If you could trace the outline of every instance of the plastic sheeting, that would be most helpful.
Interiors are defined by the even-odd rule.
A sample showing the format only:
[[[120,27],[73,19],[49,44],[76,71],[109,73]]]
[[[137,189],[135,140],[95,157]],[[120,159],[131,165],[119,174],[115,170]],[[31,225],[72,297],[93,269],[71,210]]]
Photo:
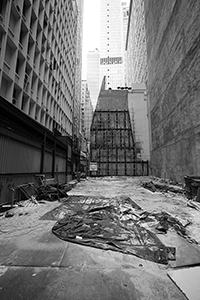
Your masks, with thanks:
[[[146,228],[142,225],[147,217],[149,221],[159,223],[154,216],[151,218],[135,203],[129,198],[114,198],[110,199],[106,198],[100,198],[80,196],[70,196],[61,208],[60,208],[65,214],[63,218],[57,221],[52,230],[55,235],[60,238],[67,241],[103,249],[118,251],[123,253],[135,255],[142,258],[159,263],[167,264],[169,259],[174,260],[175,258],[175,247],[166,247],[158,238],[155,233]]]

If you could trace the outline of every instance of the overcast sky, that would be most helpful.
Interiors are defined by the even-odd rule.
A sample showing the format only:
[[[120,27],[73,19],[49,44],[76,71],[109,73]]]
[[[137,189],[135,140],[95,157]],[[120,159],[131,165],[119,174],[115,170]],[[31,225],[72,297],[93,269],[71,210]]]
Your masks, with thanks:
[[[83,56],[82,75],[82,79],[86,79],[86,73],[87,55],[88,51],[93,50],[96,48],[100,49],[99,48],[100,42],[100,0],[84,0],[84,7],[83,28],[83,53],[82,58]],[[129,4],[129,0],[122,0],[127,2]]]
[[[100,0],[84,0],[84,8],[83,29],[83,67],[82,78],[86,80],[86,64],[87,52],[96,48],[100,49],[99,48],[100,40]]]

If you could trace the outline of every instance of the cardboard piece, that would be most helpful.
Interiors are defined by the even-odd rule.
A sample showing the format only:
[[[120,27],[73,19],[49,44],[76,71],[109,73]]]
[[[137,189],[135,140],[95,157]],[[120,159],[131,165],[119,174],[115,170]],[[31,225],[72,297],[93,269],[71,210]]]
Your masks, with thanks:
[[[197,267],[193,267],[181,269],[177,269],[168,272],[168,275],[172,280],[179,288],[185,295],[189,300],[199,300],[200,298],[200,266],[195,266]]]

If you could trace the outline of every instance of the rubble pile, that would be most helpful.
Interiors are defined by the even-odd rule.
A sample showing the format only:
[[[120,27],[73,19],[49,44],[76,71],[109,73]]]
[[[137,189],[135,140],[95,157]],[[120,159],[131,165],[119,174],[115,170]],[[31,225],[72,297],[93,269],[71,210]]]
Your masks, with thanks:
[[[199,199],[196,199],[199,203],[200,201],[198,193],[198,189],[200,192],[200,177],[198,176],[186,176],[184,177],[185,183],[185,188],[186,194],[188,199],[192,199],[197,198]]]
[[[171,192],[176,193],[185,194],[185,190],[180,186],[170,185],[165,183],[149,181],[147,182],[143,182],[141,186],[153,192],[159,191],[162,192]]]
[[[63,198],[68,196],[67,193],[71,188],[66,184],[62,185],[58,184],[53,184],[49,185],[42,185],[38,187],[37,192],[36,199],[39,200],[53,201],[60,200],[60,198]]]

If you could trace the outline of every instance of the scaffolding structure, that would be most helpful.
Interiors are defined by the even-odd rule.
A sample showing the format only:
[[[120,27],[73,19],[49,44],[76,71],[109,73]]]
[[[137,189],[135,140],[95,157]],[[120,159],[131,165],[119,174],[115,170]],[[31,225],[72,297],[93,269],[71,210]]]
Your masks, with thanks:
[[[95,111],[95,112],[91,129],[91,137],[90,152],[91,156],[90,158],[92,162],[96,162],[98,167],[97,174],[95,175],[102,176],[122,176],[147,175],[148,169],[148,164],[145,162],[136,160],[136,150],[133,133],[131,126],[129,111],[128,110],[116,111],[99,111]]]

